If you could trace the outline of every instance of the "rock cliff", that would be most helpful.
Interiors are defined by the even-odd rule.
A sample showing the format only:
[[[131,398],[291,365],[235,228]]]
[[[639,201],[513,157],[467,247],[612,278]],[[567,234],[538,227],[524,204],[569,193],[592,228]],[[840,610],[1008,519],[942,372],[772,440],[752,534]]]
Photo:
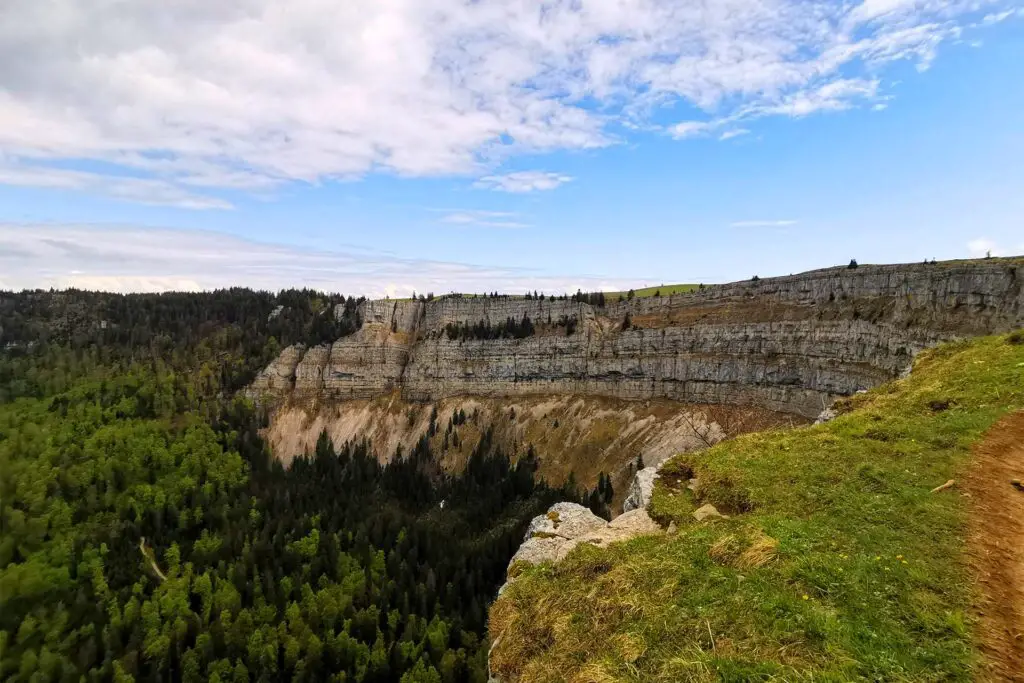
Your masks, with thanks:
[[[564,300],[500,298],[446,298],[429,301],[368,301],[361,306],[362,329],[328,346],[287,348],[253,383],[248,394],[264,402],[371,400],[395,391],[407,401],[431,401],[458,396],[505,397],[535,395],[582,395],[628,400],[664,399],[688,403],[751,405],[812,418],[836,396],[847,395],[897,376],[920,349],[953,337],[1004,331],[1024,325],[1024,263],[1019,259],[990,259],[981,261],[832,268],[790,276],[704,287],[691,293],[617,301],[601,307]],[[537,331],[523,339],[449,339],[444,327],[449,324],[492,325],[529,316]]]

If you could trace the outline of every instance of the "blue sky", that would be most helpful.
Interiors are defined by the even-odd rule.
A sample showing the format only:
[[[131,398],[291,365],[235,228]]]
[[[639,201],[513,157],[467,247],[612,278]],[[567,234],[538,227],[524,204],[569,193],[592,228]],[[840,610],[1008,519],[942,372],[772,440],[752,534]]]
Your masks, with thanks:
[[[843,5],[727,0],[720,15],[687,2],[630,1],[621,13],[556,2],[547,20],[512,2],[497,0],[482,14],[457,0],[430,0],[432,15],[401,2],[355,3],[359,27],[339,16],[326,43],[315,20],[282,27],[279,2],[247,0],[216,11],[196,5],[170,18],[193,42],[184,42],[143,10],[118,18],[132,29],[96,36],[86,33],[105,19],[70,2],[53,3],[68,15],[49,29],[28,0],[15,0],[0,16],[0,116],[0,245],[0,287],[79,286],[122,290],[199,289],[237,284],[273,288],[304,284],[347,293],[403,295],[415,291],[614,288],[673,282],[718,282],[795,272],[849,261],[887,262],[1024,252],[1024,11],[1012,4],[877,0]],[[34,32],[41,52],[78,38],[82,47],[68,60],[42,53],[31,60],[22,36]]]

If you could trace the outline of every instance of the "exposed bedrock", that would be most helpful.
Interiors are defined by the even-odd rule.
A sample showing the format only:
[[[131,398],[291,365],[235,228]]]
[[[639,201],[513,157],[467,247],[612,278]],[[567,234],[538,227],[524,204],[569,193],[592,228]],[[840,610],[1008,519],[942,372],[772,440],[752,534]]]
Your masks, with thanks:
[[[705,287],[693,293],[610,302],[602,308],[563,300],[496,298],[445,298],[426,302],[377,300],[362,304],[362,329],[328,347],[290,347],[258,376],[248,392],[263,402],[370,399],[397,391],[407,401],[431,401],[457,396],[590,395],[626,400],[665,399],[684,402],[753,405],[813,418],[837,395],[846,395],[898,376],[919,350],[948,338],[1000,332],[1024,325],[1024,264],[1018,258],[828,269],[791,276]],[[536,327],[535,335],[520,339],[448,339],[446,324],[495,325],[527,315]],[[572,319],[577,325],[571,335],[560,321]]]

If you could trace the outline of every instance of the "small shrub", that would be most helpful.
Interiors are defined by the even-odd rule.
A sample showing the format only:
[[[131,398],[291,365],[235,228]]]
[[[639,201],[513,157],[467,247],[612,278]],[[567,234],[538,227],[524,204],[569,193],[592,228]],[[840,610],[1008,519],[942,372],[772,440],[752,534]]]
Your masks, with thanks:
[[[848,266],[848,269],[854,269],[858,268],[858,264],[856,260],[857,259],[851,259],[851,260]]]

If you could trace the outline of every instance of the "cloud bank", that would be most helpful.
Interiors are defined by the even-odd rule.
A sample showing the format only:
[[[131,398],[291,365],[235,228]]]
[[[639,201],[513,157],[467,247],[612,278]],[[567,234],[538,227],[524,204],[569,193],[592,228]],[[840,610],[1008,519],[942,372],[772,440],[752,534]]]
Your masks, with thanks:
[[[502,162],[514,155],[588,149],[613,144],[628,130],[647,129],[683,138],[715,132],[727,139],[730,124],[770,116],[798,117],[873,103],[882,98],[881,70],[896,60],[909,60],[926,69],[944,41],[1010,16],[1001,0],[714,0],[552,0],[540,4],[515,0],[177,0],[167,3],[5,0],[0,11],[0,182],[73,188],[128,200],[195,208],[222,208],[228,202],[216,195],[221,190],[264,191],[291,182],[317,183],[380,171],[406,176],[469,175],[484,187],[513,192],[548,189],[566,181],[559,174],[498,173]],[[681,104],[695,112],[692,120],[656,125],[657,115]]]
[[[625,289],[626,281],[590,276],[545,277],[533,270],[403,258],[380,252],[315,250],[255,242],[219,233],[182,230],[100,226],[0,224],[0,289],[47,288],[80,288],[122,292],[145,291],[194,291],[241,286],[271,290],[303,286],[350,295],[383,296],[407,296],[412,292],[511,292],[540,291],[558,293],[600,289]]]

